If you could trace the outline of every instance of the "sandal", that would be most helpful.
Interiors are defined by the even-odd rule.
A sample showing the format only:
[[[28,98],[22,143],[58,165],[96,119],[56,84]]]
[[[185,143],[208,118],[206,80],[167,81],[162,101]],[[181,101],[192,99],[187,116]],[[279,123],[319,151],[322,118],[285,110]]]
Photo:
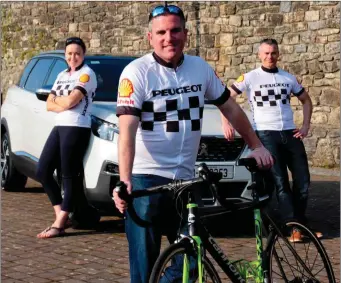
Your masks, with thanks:
[[[37,235],[37,237],[42,239],[45,238],[50,238],[59,237],[65,235],[65,229],[63,228],[61,228],[50,226],[43,231]]]

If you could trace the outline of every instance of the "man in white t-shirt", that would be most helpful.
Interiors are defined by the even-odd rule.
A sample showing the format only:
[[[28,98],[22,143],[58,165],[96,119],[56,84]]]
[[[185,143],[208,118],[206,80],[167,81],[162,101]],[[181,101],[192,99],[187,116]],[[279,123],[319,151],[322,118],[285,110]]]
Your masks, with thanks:
[[[246,91],[246,93],[253,116],[253,127],[261,141],[270,152],[275,159],[275,163],[271,170],[273,174],[279,206],[279,212],[283,221],[295,219],[303,223],[306,222],[305,214],[308,198],[308,191],[310,184],[310,176],[306,152],[302,141],[307,135],[309,130],[312,111],[312,103],[308,94],[293,75],[277,67],[277,61],[279,57],[278,43],[273,39],[263,39],[260,44],[258,54],[262,64],[260,67],[240,76],[232,85],[230,89],[232,98]],[[296,128],[290,103],[290,97],[292,93],[303,104],[303,123],[301,128]],[[226,138],[229,140],[233,139],[234,131],[228,120],[222,117],[223,130]],[[293,242],[298,242],[302,241],[302,234],[298,231],[294,231],[289,239]],[[293,187],[291,191],[287,170],[287,166],[291,172],[293,180]],[[322,237],[321,232],[316,232],[317,237]]]
[[[149,27],[148,38],[155,52],[135,60],[126,67],[122,73],[119,86],[117,106],[117,116],[119,116],[119,166],[120,180],[126,184],[129,192],[168,183],[176,179],[189,179],[193,177],[193,172],[200,139],[204,104],[204,98],[213,100],[222,113],[230,119],[252,150],[251,156],[255,158],[260,166],[270,167],[273,163],[272,157],[258,139],[243,111],[233,100],[229,98],[230,92],[207,63],[199,57],[184,55],[183,51],[187,37],[187,30],[185,26],[185,19],[182,11],[178,6],[171,5],[155,7],[149,17]],[[129,251],[131,282],[135,283],[148,282],[151,271],[160,251],[161,236],[160,221],[168,227],[167,235],[171,242],[175,240],[176,230],[169,219],[177,215],[173,208],[172,197],[160,194],[134,200],[134,207],[141,218],[158,223],[151,227],[143,228],[134,223],[128,215],[126,221],[126,232],[129,244]],[[117,208],[122,212],[127,208],[127,204],[114,193],[114,200]]]

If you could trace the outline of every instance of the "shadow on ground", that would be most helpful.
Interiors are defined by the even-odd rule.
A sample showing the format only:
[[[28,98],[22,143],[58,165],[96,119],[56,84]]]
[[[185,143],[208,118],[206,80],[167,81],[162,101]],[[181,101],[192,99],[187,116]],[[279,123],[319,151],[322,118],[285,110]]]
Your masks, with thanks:
[[[41,187],[25,187],[27,188],[23,187],[25,188],[16,189],[11,191],[11,192],[18,193],[45,193],[44,189]]]
[[[340,182],[334,181],[313,181],[311,185],[307,214],[309,224],[314,230],[322,232],[326,238],[334,238],[340,236]],[[218,217],[208,218],[205,222],[210,233],[214,236],[249,237],[254,235],[254,223],[252,211],[242,211],[237,213],[229,213]],[[87,230],[72,233],[72,236],[77,235],[93,233],[124,233],[124,220],[120,218],[105,220],[105,216],[94,230]],[[44,193],[43,188],[35,186],[16,191],[24,193]],[[275,193],[269,205],[273,215],[276,221],[278,211],[276,211],[277,203]]]
[[[340,235],[340,182],[332,181],[313,181],[311,187],[309,194],[309,201],[307,210],[308,224],[313,230],[322,232],[325,238],[338,238]],[[240,213],[232,213],[222,216],[210,219],[207,222],[209,231],[215,236],[230,236],[249,237],[254,235],[254,228],[253,211],[244,211]],[[272,200],[268,205],[273,218],[278,221],[279,217],[278,216],[276,195],[274,193]]]

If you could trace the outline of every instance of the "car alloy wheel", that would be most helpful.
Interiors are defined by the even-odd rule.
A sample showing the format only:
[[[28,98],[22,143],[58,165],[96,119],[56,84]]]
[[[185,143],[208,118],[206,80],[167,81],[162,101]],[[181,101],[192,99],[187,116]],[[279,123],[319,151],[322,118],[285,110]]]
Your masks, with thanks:
[[[8,177],[9,167],[9,149],[8,140],[4,138],[1,143],[1,178],[2,176],[1,182],[1,186],[3,187]]]

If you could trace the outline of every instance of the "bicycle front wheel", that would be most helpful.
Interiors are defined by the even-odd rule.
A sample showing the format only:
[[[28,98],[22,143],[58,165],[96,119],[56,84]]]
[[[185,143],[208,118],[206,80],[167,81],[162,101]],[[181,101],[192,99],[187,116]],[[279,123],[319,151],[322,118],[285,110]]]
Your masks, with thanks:
[[[274,233],[274,237],[270,241],[270,256],[269,260],[270,268],[269,272],[272,283],[288,282],[299,283],[304,283],[325,282],[334,283],[335,279],[332,267],[326,251],[321,243],[310,229],[300,223],[294,222],[289,222],[285,224],[290,235],[293,231],[300,231],[304,237],[302,242],[296,243],[289,243],[288,239],[284,239],[278,234]],[[296,254],[290,249],[290,245],[295,250]],[[303,268],[305,264],[307,268]]]
[[[191,245],[189,245],[182,241],[178,243],[172,244],[164,250],[157,260],[155,264],[150,278],[149,283],[179,283],[186,282],[182,279],[188,277],[188,282],[199,282],[198,275],[198,269],[197,256]],[[202,260],[203,268],[203,280],[200,282],[217,283],[222,283],[213,265],[209,259],[205,255]],[[185,254],[189,264],[189,272],[187,275],[183,273],[183,269]]]

